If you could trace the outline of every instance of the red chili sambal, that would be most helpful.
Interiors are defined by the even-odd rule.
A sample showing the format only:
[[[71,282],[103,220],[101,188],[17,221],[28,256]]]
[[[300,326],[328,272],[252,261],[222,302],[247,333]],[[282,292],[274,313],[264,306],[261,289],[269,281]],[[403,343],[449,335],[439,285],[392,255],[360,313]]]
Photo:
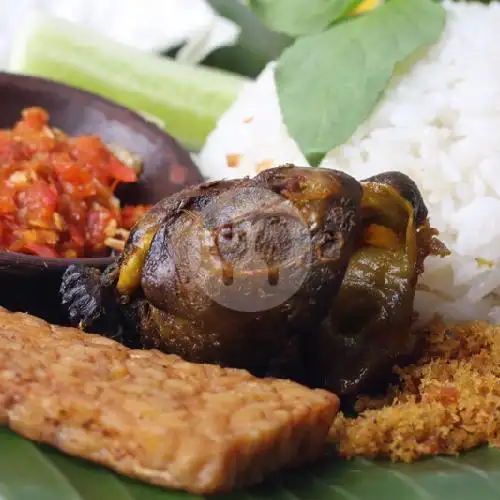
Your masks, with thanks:
[[[0,250],[25,253],[45,257],[95,257],[109,255],[111,249],[120,250],[131,226],[151,207],[146,206],[122,207],[114,194],[119,183],[131,183],[137,180],[139,164],[123,160],[134,157],[130,153],[109,147],[99,137],[91,136],[71,137],[59,130],[49,126],[49,115],[43,108],[34,107],[23,110],[21,119],[10,130],[0,130]]]

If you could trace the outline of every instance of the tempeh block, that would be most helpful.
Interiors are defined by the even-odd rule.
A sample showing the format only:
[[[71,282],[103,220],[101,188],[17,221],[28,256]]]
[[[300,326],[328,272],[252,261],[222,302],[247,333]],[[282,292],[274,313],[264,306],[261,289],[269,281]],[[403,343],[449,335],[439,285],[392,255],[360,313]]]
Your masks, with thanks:
[[[246,371],[185,362],[178,357],[153,350],[132,350],[104,337],[82,333],[77,329],[54,326],[29,315],[9,312],[0,307],[0,422],[26,438],[50,444],[64,452],[102,464],[118,472],[166,487],[184,489],[194,493],[208,494],[257,483],[276,470],[313,461],[323,452],[329,429],[338,410],[339,399],[329,392],[309,389],[291,381],[255,378]]]

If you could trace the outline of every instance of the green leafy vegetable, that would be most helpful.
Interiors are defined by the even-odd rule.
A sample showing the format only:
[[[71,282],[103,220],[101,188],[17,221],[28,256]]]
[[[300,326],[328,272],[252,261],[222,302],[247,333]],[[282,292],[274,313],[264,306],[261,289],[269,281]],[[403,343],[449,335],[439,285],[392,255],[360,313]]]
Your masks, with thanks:
[[[336,19],[340,18],[359,4],[361,0],[249,0],[249,5],[260,18],[273,30],[293,36],[298,36],[320,32],[332,24]]]
[[[301,38],[285,51],[278,61],[276,72],[277,89],[284,120],[288,130],[312,165],[317,165],[328,151],[349,139],[361,123],[367,119],[385,90],[396,65],[424,47],[435,43],[441,35],[445,21],[445,12],[442,6],[430,0],[391,0],[370,13],[336,25],[325,32]]]
[[[261,486],[225,495],[216,495],[213,500],[471,500],[476,498],[482,500],[498,500],[500,496],[500,450],[483,448],[456,457],[439,457],[407,465],[364,460],[342,461],[332,457],[309,469],[278,474]],[[8,500],[199,500],[203,498],[182,492],[158,488],[119,476],[101,467],[63,455],[44,446],[40,447],[17,436],[4,428],[0,428],[0,499]]]
[[[208,0],[209,4],[221,15],[231,20],[240,26],[241,32],[235,45],[222,47],[209,54],[203,63],[254,78],[259,74],[270,61],[277,59],[285,48],[293,43],[293,39],[286,35],[270,30],[252,10],[242,3],[233,1],[221,0]]]

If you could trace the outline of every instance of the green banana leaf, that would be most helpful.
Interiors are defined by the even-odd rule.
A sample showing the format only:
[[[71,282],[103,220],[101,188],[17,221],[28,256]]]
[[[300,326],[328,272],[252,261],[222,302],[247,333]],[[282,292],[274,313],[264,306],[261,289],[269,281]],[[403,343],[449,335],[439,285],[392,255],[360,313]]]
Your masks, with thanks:
[[[261,486],[225,495],[215,495],[213,500],[498,500],[500,496],[500,450],[481,448],[464,454],[459,457],[438,457],[411,464],[395,464],[383,461],[372,462],[362,459],[347,461],[332,457],[308,469],[291,471],[276,475]],[[193,500],[203,498],[182,492],[161,489],[119,476],[101,467],[63,455],[45,446],[39,446],[16,435],[5,428],[0,428],[0,500]]]

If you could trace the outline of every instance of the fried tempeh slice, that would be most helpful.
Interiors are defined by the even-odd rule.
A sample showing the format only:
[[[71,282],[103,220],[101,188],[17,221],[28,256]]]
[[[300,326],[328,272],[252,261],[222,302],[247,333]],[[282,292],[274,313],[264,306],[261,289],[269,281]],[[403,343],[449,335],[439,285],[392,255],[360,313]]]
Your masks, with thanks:
[[[54,326],[34,317],[0,308],[0,424],[6,424],[16,432],[30,439],[47,443],[67,453],[100,463],[122,473],[156,484],[202,494],[224,491],[258,482],[277,469],[313,461],[322,453],[329,429],[338,410],[338,397],[325,391],[308,389],[291,381],[255,378],[245,371],[184,362],[178,357],[151,350],[131,350],[107,338],[82,333],[77,329]]]

